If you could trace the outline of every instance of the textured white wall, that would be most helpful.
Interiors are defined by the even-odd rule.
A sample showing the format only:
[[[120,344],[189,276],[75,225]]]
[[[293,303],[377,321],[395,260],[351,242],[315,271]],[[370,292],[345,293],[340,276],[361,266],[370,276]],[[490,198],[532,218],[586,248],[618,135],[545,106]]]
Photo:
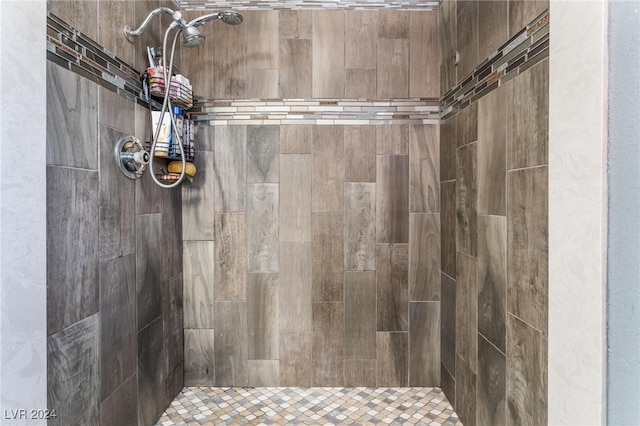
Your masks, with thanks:
[[[600,1],[550,1],[549,137],[549,374],[548,379],[549,425],[589,425],[604,424],[606,415],[605,404],[605,355],[606,223],[607,53],[607,3]]]
[[[46,1],[1,1],[0,6],[0,43],[2,55],[0,63],[0,146],[2,150],[0,157],[0,425],[45,424],[44,420],[23,420],[23,414],[30,418],[32,409],[47,409],[46,378],[46,184],[46,138],[45,67]],[[22,409],[27,412],[12,411]]]

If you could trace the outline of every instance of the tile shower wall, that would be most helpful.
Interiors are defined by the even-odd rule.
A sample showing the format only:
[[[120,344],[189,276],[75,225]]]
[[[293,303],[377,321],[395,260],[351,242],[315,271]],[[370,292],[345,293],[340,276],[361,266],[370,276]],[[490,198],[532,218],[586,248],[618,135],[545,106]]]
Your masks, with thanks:
[[[374,99],[420,97],[439,99],[437,27],[437,15],[436,11],[368,10],[302,10],[258,11],[242,10],[245,22],[240,26],[210,25],[199,27],[209,40],[200,47],[183,51],[184,71],[192,81],[196,98],[214,99],[262,98],[266,99],[357,98]],[[187,17],[199,16],[202,11],[185,11]]]
[[[184,288],[185,313],[185,384],[192,386],[438,386],[440,378],[439,323],[440,309],[440,229],[438,195],[438,126],[432,125],[354,126],[266,125],[262,126],[199,126],[198,133],[197,177],[193,184],[183,187]]]
[[[137,104],[51,62],[47,62],[47,253],[48,407],[59,414],[50,424],[144,425],[153,423],[183,386],[183,372],[181,191],[161,191],[152,184],[149,175],[135,182],[124,177],[116,167],[113,158],[113,145],[123,135],[134,134],[141,138],[149,137],[149,112]],[[50,1],[49,10],[129,62],[140,45],[122,44],[121,26],[139,18],[158,6],[159,2]]]
[[[442,241],[441,293],[442,387],[465,425],[506,424],[547,424],[547,312],[548,158],[548,59],[543,59],[455,114],[449,116],[441,123],[440,166]],[[469,75],[478,64],[548,8],[548,2],[497,1],[477,2],[445,0],[441,6],[440,30],[442,93],[446,93]]]
[[[198,126],[198,174],[193,184],[183,188],[184,287],[185,310],[185,384],[193,386],[432,386],[439,385],[440,250],[439,246],[438,125],[419,124],[410,125],[280,125],[276,124]],[[202,27],[215,42],[183,53],[185,72],[193,81],[197,97],[215,99],[409,98],[438,98],[439,92],[436,57],[437,16],[436,12],[287,10],[281,11],[243,11],[244,24],[237,27],[214,26]]]

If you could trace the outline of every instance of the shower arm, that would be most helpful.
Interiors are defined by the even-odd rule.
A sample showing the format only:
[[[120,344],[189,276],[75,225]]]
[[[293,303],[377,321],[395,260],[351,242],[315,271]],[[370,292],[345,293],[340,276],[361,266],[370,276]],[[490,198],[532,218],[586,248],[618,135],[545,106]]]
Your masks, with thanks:
[[[141,25],[137,29],[133,29],[127,25],[124,28],[124,32],[125,36],[129,42],[133,43],[135,41],[131,38],[134,36],[139,36],[144,31],[151,21],[155,16],[161,13],[167,13],[173,17],[175,13],[172,9],[165,7],[159,7],[151,12],[145,19]]]

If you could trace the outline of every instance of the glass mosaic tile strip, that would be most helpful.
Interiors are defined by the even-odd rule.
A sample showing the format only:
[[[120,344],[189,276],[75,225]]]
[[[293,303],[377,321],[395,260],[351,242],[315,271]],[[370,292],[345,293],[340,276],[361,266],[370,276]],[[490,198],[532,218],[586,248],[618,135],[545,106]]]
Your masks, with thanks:
[[[414,124],[437,121],[440,113],[439,100],[430,98],[409,98],[407,99],[375,100],[353,99],[269,99],[200,100],[195,102],[194,107],[191,111],[192,117],[197,121],[222,121],[227,124],[246,124],[248,120],[255,124],[280,124],[283,120],[294,121],[309,121],[319,124],[333,124],[337,121],[344,124],[373,124],[405,122],[409,122]]]
[[[47,59],[66,69],[78,74],[94,82],[111,91],[119,94],[146,107],[150,106],[142,95],[143,87],[141,74],[128,64],[88,37],[75,29],[54,14],[49,12],[47,16],[47,34],[46,39]],[[158,109],[162,107],[152,98],[151,103],[153,107]]]
[[[454,114],[492,91],[548,56],[549,38],[549,14],[547,10],[509,40],[503,46],[482,62],[458,84],[442,95],[440,117],[445,118]]]

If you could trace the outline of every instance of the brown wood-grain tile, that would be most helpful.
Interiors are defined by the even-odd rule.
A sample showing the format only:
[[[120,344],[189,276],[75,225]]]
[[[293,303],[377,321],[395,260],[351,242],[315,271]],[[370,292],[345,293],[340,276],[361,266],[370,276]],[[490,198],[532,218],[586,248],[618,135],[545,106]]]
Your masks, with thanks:
[[[376,337],[377,373],[377,387],[401,387],[408,386],[409,360],[408,361],[409,341],[407,332],[378,332]]]
[[[99,233],[98,172],[69,168],[47,166],[46,170],[47,180],[46,188],[47,206],[47,230],[46,234],[47,244],[47,282],[51,286],[55,285],[56,291],[47,291],[47,335],[51,334],[99,311],[99,282],[98,237]]]
[[[473,0],[456,0],[457,11],[456,34],[456,47],[459,54],[459,60],[456,65],[458,79],[462,79],[472,72],[475,66],[479,64],[478,49],[478,40],[479,36],[477,22],[478,10],[477,1]]]
[[[441,294],[442,298],[441,303],[441,348],[440,355],[442,363],[451,375],[455,375],[455,367],[456,359],[455,355],[456,349],[456,281],[445,274],[441,274]]]
[[[284,331],[308,331],[312,329],[311,314],[312,292],[312,255],[311,244],[307,243],[297,244],[283,242],[280,246],[281,263],[279,297],[279,330]]]
[[[183,271],[184,275],[183,284],[184,318],[184,328],[214,328],[214,263],[215,253],[213,241],[184,241]]]
[[[423,12],[412,12],[409,17],[410,60],[409,75],[409,97],[421,97],[440,98],[440,64],[438,60],[439,56],[438,33],[438,15],[437,11],[427,11]]]
[[[478,213],[504,216],[506,212],[505,196],[506,186],[506,117],[507,113],[506,90],[502,88],[497,88],[478,101],[478,123],[477,168]]]
[[[216,301],[246,300],[247,246],[247,240],[246,217],[245,213],[215,213],[214,270],[214,296]]]
[[[345,26],[345,69],[363,69],[376,70],[377,61],[378,18],[380,14],[379,11],[355,10],[349,11],[347,16],[349,20],[348,25]]]
[[[247,189],[248,194],[247,209],[247,272],[279,272],[279,184],[248,184]]]
[[[473,372],[464,359],[457,355],[456,366],[456,376],[455,391],[456,411],[462,423],[466,426],[476,426],[476,408],[477,398],[476,381],[477,377],[475,372]]]
[[[312,178],[312,212],[343,212],[344,157],[344,135],[343,126],[315,126],[312,151],[313,155]]]
[[[379,155],[409,155],[409,125],[384,125],[384,126],[375,126],[376,134],[376,153]]]
[[[193,87],[194,97],[208,99],[213,99],[218,97],[214,87],[214,80],[217,78],[212,78],[211,70],[214,69],[214,50],[210,40],[215,40],[215,25],[203,25],[198,28],[208,41],[197,47],[186,49],[182,49],[181,54],[182,63],[181,70],[189,79]],[[203,14],[199,11],[183,11],[185,19],[190,20],[195,19]],[[162,46],[162,38],[156,46]],[[146,59],[146,54],[142,57]],[[140,56],[139,52],[136,56]],[[136,22],[143,22],[141,20]]]
[[[248,360],[277,360],[279,344],[278,309],[279,304],[278,273],[249,273],[247,279],[247,313],[248,335]]]
[[[479,61],[481,62],[487,58],[509,39],[508,30],[509,23],[508,14],[508,0],[496,0],[494,1],[482,1],[478,2],[478,34],[481,35],[478,40],[479,46]]]
[[[216,202],[215,190],[216,186],[216,181],[215,156],[214,152],[198,152],[195,158],[195,164],[197,171],[197,177],[193,182],[188,185],[182,185],[182,232],[184,240],[212,240],[214,236],[214,206]]]
[[[213,50],[213,67],[215,74],[212,79],[213,81],[213,90],[214,98],[230,99],[237,98],[243,98],[247,97],[246,88],[246,61],[247,57],[244,44],[247,44],[247,40],[246,32],[248,24],[232,26],[226,25],[212,25],[214,33],[212,38],[215,42],[204,43],[205,47]],[[237,47],[240,42],[244,46],[241,48]]]
[[[247,189],[246,181],[247,171],[247,141],[246,126],[216,126],[213,162],[215,180],[214,199],[214,212],[236,212],[245,211],[246,207]]]
[[[57,165],[97,170],[99,149],[98,140],[99,86],[49,61],[46,66],[46,94],[47,116],[46,124],[47,128],[46,156],[48,165]]]
[[[248,362],[248,387],[275,387],[279,386],[279,360],[250,360]]]
[[[78,424],[97,424],[99,420],[100,366],[100,338],[99,315],[95,314],[87,317],[54,334],[50,335],[46,340],[47,354],[47,405],[56,411],[57,417],[52,418],[46,423],[55,425]]]
[[[410,302],[409,307],[409,386],[425,387],[440,386],[440,302]]]
[[[409,212],[438,213],[440,208],[439,178],[440,174],[440,159],[439,126],[429,125],[414,125],[410,127],[409,140],[409,189]]]
[[[457,2],[454,0],[444,0],[440,6],[438,15],[439,31],[439,53],[440,62],[440,93],[443,94],[453,87],[457,82],[455,62],[456,40],[456,35],[457,13],[456,8]]]
[[[228,386],[243,387],[248,385],[248,373],[247,369],[248,349],[247,302],[224,302],[215,302],[215,321],[216,326],[215,333],[214,358],[215,364],[215,386]]]
[[[138,397],[137,376],[134,372],[121,386],[100,402],[100,425],[109,426],[132,426],[137,425],[138,407]]]
[[[514,35],[532,21],[549,7],[549,0],[537,0],[533,1],[527,0],[508,0],[509,28],[509,37],[515,36]]]
[[[507,166],[508,170],[548,164],[549,101],[549,60],[543,60],[516,77],[506,85],[507,95]]]
[[[356,98],[375,99],[377,92],[376,82],[377,78],[377,69],[347,69],[345,72],[345,98]]]
[[[458,112],[456,122],[457,127],[456,136],[457,146],[458,148],[478,140],[478,103],[474,102]]]
[[[546,166],[509,172],[507,196],[507,252],[508,288],[507,292],[508,310],[522,320],[539,330],[546,332],[548,321],[548,171]]]
[[[279,34],[282,39],[305,39],[310,40],[312,37],[313,22],[311,10],[280,10],[279,15]]]
[[[280,178],[279,231],[280,242],[311,242],[312,162],[312,156],[308,154],[284,154],[280,156],[281,165]]]
[[[376,274],[374,270],[369,272],[345,272],[344,284],[345,292],[344,308],[345,312],[344,359],[376,359]]]
[[[150,215],[140,215],[135,218],[136,240],[136,274],[137,330],[139,331],[162,315],[162,294],[163,272],[165,261],[162,245],[162,215],[158,214]],[[82,305],[92,306],[89,302],[81,301]]]
[[[506,377],[507,399],[507,424],[547,424],[548,406],[548,338],[539,331],[531,327],[512,315],[509,315],[507,329]]]
[[[457,254],[456,243],[456,181],[450,181],[441,183],[441,211],[440,215],[441,231],[441,267],[443,272],[455,279],[456,277],[456,258]]]
[[[275,183],[279,182],[280,174],[279,159],[279,132],[277,126],[247,126],[247,183]]]
[[[379,10],[378,33],[378,37],[386,39],[409,39],[410,30],[409,32],[410,25],[410,13],[402,10]]]
[[[475,257],[477,250],[477,144],[473,143],[457,149],[456,196],[456,236],[457,250]]]
[[[378,243],[408,243],[409,189],[409,156],[378,156],[377,162],[376,209],[376,230]]]
[[[409,287],[409,301],[440,301],[440,257],[441,253],[440,240],[440,219],[438,214],[411,213],[409,221],[409,269],[408,273]]]
[[[214,386],[214,380],[215,365],[214,356],[214,346],[215,333],[213,329],[184,329],[185,336],[184,344],[185,359],[184,366],[184,382],[185,386]]]
[[[274,10],[247,10],[242,13],[246,27],[245,32],[247,39],[252,41],[246,44],[246,65],[248,70],[254,69],[265,70],[274,70],[278,68],[279,18],[279,12]],[[253,97],[252,93],[247,93],[247,97]]]
[[[375,182],[376,178],[376,145],[375,143],[376,131],[374,126],[344,126],[344,147],[345,169],[345,182]]]
[[[267,70],[259,69],[248,69],[246,72],[246,92],[251,94],[251,98],[264,99],[273,99],[279,97],[279,73],[277,69],[271,69]]]
[[[344,302],[314,302],[312,306],[313,344],[313,357],[314,373],[313,386],[341,386],[343,382],[343,370],[345,326],[344,306]]]
[[[102,46],[129,64],[133,64],[134,60],[135,45],[129,42],[123,35],[123,25],[128,22],[130,26],[140,25],[138,23],[130,22],[134,16],[134,2],[126,2],[115,0],[104,0],[98,2],[97,36],[96,41]]]
[[[100,344],[99,348],[100,384],[100,399],[104,399],[124,383],[127,378],[136,372],[137,357],[136,344],[137,337],[136,330],[135,267],[135,255],[130,255],[101,263],[99,272],[100,280],[100,319],[99,330]]]
[[[98,0],[47,0],[47,12],[51,12],[84,34],[88,36],[93,40],[98,40]],[[136,24],[132,22],[128,22],[131,27]]]
[[[344,386],[349,387],[376,387],[376,359],[354,360],[344,359]]]
[[[138,424],[151,424],[159,417],[165,408],[163,405],[165,401],[164,389],[165,367],[165,355],[163,351],[163,319],[159,317],[146,327],[142,328],[138,333],[137,347],[138,351],[138,367],[137,371],[138,385]],[[93,424],[90,422],[72,422],[72,424]],[[83,409],[87,409],[84,405],[80,405]],[[87,386],[80,386],[81,389]]]
[[[377,331],[408,331],[408,244],[377,244],[376,249],[377,307]]]
[[[506,351],[505,343],[506,335],[507,277],[507,221],[506,217],[480,215],[478,225],[478,331],[502,352]]]
[[[319,11],[312,11],[313,21],[312,84],[312,92],[313,98],[344,98],[345,43],[345,12],[341,10],[329,10]]]
[[[279,98],[312,98],[312,60],[313,56],[312,41],[305,39],[280,39],[279,67]]]
[[[445,367],[444,364],[441,364],[441,383],[440,387],[444,393],[447,399],[454,409],[455,411],[455,379],[449,372]]]
[[[344,269],[348,271],[368,271],[375,270],[376,220],[376,183],[346,183],[344,193],[345,200],[344,225]]]
[[[314,137],[314,125],[280,125],[280,154],[311,154]]]
[[[378,99],[405,98],[409,96],[409,76],[407,71],[409,68],[409,40],[405,38],[401,39],[395,39],[379,38],[377,48],[377,77],[376,86]]]
[[[344,237],[343,214],[337,213],[313,213],[312,218],[312,256],[313,260],[312,273],[312,291],[313,301],[338,301],[343,300],[343,282],[344,260],[343,253],[344,245],[343,241]]]
[[[477,309],[478,305],[477,292],[477,259],[463,254],[459,254],[457,259],[458,267],[458,276],[456,282],[456,353],[463,358],[466,365],[474,375],[477,370]]]
[[[478,425],[495,425],[506,424],[506,356],[479,334],[478,339],[478,362],[477,385],[477,403],[476,407],[477,421]]]
[[[440,129],[440,182],[447,181],[456,180],[456,157],[457,135],[457,114],[441,122]]]
[[[279,359],[280,386],[302,386],[309,387],[312,385],[313,373],[312,350],[313,346],[313,332],[310,330],[301,332],[280,332]]]

